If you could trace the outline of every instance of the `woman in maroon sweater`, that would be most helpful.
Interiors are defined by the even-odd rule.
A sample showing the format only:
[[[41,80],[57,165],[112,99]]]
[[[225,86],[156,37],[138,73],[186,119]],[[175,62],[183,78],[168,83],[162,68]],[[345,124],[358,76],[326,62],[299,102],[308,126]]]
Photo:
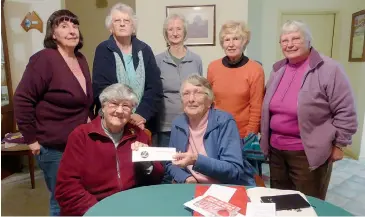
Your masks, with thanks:
[[[145,185],[160,184],[164,171],[162,164],[158,162],[132,162],[132,150],[138,150],[139,147],[145,147],[150,145],[149,138],[143,130],[129,122],[131,118],[132,112],[138,103],[138,99],[133,89],[123,84],[117,83],[109,86],[104,89],[99,96],[101,108],[99,111],[99,116],[89,123],[78,126],[70,135],[68,139],[67,146],[60,164],[55,192],[55,196],[61,208],[61,215],[66,216],[79,216],[83,215],[94,205],[99,201],[118,192]]]
[[[54,216],[59,214],[59,206],[54,197],[54,193],[58,168],[66,143],[68,136],[78,125],[87,123],[91,114],[91,107],[93,99],[91,81],[88,65],[84,56],[78,50],[83,46],[83,39],[79,29],[79,22],[77,16],[67,10],[58,10],[51,15],[47,22],[46,35],[44,41],[44,49],[36,53],[31,57],[20,82],[14,94],[14,108],[16,121],[20,131],[23,135],[26,142],[37,160],[40,167],[43,171],[47,186],[51,194],[50,203],[50,215]]]

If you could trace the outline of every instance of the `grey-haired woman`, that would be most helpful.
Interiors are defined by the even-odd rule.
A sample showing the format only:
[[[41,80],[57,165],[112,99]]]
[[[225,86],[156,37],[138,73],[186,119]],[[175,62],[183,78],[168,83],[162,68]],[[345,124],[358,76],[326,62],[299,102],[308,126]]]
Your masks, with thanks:
[[[153,121],[160,108],[162,97],[162,87],[160,75],[160,71],[156,64],[155,58],[150,46],[136,38],[137,24],[137,19],[133,10],[130,6],[120,3],[112,7],[106,19],[106,28],[110,31],[111,35],[109,39],[99,44],[96,49],[95,54],[93,68],[93,76],[92,80],[93,84],[94,102],[96,106],[96,114],[101,106],[98,98],[102,90],[109,85],[116,83],[126,84],[132,88],[136,94],[138,102],[135,111],[131,114],[130,122],[138,126],[143,129],[147,126],[150,130],[154,131],[155,121]]]
[[[65,152],[61,161],[57,178],[57,182],[55,196],[61,207],[61,215],[74,216],[82,215],[91,207],[102,199],[118,192],[142,185],[156,184],[160,183],[163,172],[163,168],[161,164],[157,162],[132,163],[132,151],[144,146],[148,146],[149,138],[143,130],[136,126],[129,123],[132,112],[138,102],[138,98],[131,88],[123,84],[113,84],[103,90],[99,97],[101,104],[101,116],[99,116],[91,122],[78,127],[70,134]]]
[[[167,50],[157,55],[156,60],[158,67],[160,68],[163,88],[163,102],[161,111],[159,114],[159,124],[158,133],[154,135],[154,142],[158,146],[166,147],[168,145],[170,137],[172,120],[178,115],[182,113],[182,106],[179,91],[181,84],[188,76],[194,73],[201,75],[203,74],[202,65],[202,61],[200,56],[189,50],[184,44],[187,37],[187,23],[183,15],[177,14],[171,14],[165,19],[163,27],[163,35],[168,45]]]

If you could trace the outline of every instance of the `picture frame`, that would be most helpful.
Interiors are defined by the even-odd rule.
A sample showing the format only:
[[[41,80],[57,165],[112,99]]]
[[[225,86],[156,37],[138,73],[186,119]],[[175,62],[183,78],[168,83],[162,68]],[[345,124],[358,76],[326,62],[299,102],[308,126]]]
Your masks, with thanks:
[[[216,9],[215,5],[183,5],[179,6],[166,6],[166,18],[171,14],[180,14],[184,16],[186,20],[187,24],[187,29],[188,35],[184,45],[191,46],[215,46],[216,36]]]
[[[365,10],[360,10],[362,11],[357,12],[352,15],[351,34],[350,39],[349,58],[349,62],[365,62]]]

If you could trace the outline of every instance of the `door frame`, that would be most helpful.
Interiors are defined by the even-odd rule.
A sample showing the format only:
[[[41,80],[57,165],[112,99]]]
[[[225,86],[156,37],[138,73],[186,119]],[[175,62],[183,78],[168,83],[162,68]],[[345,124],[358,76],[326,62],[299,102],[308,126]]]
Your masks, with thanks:
[[[332,10],[334,11],[330,11],[324,10],[326,11],[318,10],[281,10],[277,13],[279,14],[277,22],[277,27],[279,30],[276,37],[277,44],[276,49],[276,57],[280,57],[281,49],[279,43],[280,39],[280,35],[281,31],[280,30],[282,26],[281,21],[283,15],[326,15],[333,14],[334,16],[334,25],[332,41],[332,45],[331,54],[333,59],[339,59],[339,37],[341,33],[339,32],[341,28],[340,15],[340,11]]]

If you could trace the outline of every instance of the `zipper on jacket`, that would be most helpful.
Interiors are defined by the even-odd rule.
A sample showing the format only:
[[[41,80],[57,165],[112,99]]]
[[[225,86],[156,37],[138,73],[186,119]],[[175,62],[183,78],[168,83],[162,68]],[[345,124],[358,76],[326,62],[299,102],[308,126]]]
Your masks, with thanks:
[[[121,178],[120,167],[118,153],[117,147],[115,148],[116,152],[116,165],[117,169],[118,183],[120,190],[121,192],[122,188],[122,182]]]

